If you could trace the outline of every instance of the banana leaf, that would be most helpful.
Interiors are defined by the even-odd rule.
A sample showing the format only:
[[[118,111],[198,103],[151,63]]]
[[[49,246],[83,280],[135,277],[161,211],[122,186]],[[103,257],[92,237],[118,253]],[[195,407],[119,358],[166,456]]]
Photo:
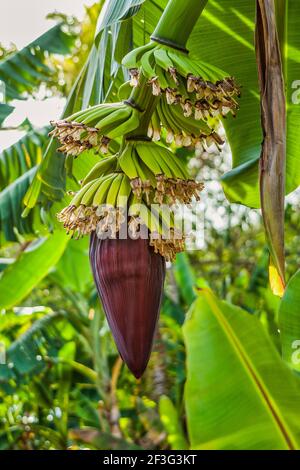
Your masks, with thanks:
[[[5,83],[6,100],[20,99],[24,99],[23,95],[25,92],[30,94],[38,88],[42,82],[46,82],[52,78],[53,70],[46,64],[47,60],[48,54],[59,54],[64,55],[69,53],[74,43],[75,37],[63,31],[63,24],[61,23],[52,28],[22,49],[13,54],[8,56],[7,58],[0,62],[0,80]]]
[[[184,336],[187,352],[187,380],[185,390],[185,401],[187,417],[187,424],[191,449],[235,450],[300,449],[300,381],[293,374],[281,359],[258,319],[239,308],[223,301],[218,300],[210,290],[205,289],[199,292],[198,298],[190,309],[189,315],[183,327]]]
[[[41,162],[43,148],[48,139],[47,134],[49,130],[47,127],[39,130],[32,130],[14,144],[0,152],[0,190],[2,190],[33,167]]]
[[[7,309],[19,304],[48,273],[51,268],[58,262],[64,251],[69,240],[63,231],[58,231],[51,235],[47,238],[38,240],[28,246],[26,251],[22,252],[17,259],[4,270],[0,279],[0,289],[1,293],[0,304],[0,309]]]
[[[279,307],[279,324],[283,359],[286,361],[293,370],[300,372],[300,271],[297,272],[289,281]]]

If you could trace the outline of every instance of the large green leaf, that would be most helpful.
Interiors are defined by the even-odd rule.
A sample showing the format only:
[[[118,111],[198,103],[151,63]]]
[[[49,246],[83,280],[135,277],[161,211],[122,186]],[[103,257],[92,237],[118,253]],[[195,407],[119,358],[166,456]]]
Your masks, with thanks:
[[[1,246],[5,241],[18,241],[18,234],[24,235],[28,234],[32,235],[35,231],[35,225],[38,226],[39,216],[38,211],[34,211],[25,219],[21,217],[23,208],[22,205],[22,201],[25,194],[36,171],[35,166],[14,181],[0,193],[0,242]]]
[[[279,322],[283,359],[295,370],[300,372],[300,271],[298,271],[290,280],[287,286],[279,308]]]
[[[45,239],[38,240],[30,245],[26,251],[22,252],[15,262],[7,267],[0,278],[0,289],[1,293],[0,304],[0,309],[7,309],[20,303],[47,274],[52,266],[57,263],[64,251],[69,239],[62,230],[57,232]]]
[[[99,16],[98,22],[96,30],[96,40],[102,31],[115,23],[131,17],[138,12],[139,9],[142,3],[143,4],[145,0],[107,0]]]
[[[0,190],[4,189],[7,186],[15,181],[15,180],[41,161],[43,148],[47,139],[48,128],[44,128],[39,130],[32,130],[14,144],[0,152]]]
[[[185,394],[188,429],[192,449],[300,449],[300,383],[281,359],[258,319],[231,304],[218,300],[210,290],[204,288],[193,305],[183,328],[187,352],[187,378]]]
[[[48,54],[65,54],[69,53],[74,41],[74,36],[68,34],[63,31],[63,24],[58,24],[21,50],[9,56],[0,63],[0,80],[5,83],[6,100],[18,99],[22,99],[24,93],[31,93],[38,88],[41,82],[46,82],[52,78],[53,72],[46,63]]]
[[[259,207],[258,172],[258,163],[262,138],[260,123],[259,96],[254,48],[255,2],[222,0],[218,2],[214,0],[210,0],[199,20],[188,45],[193,55],[216,65],[235,76],[242,87],[241,107],[235,120],[230,118],[224,122],[226,132],[231,148],[233,156],[233,169],[223,177],[223,186],[229,200],[242,203],[254,207]],[[286,90],[287,112],[287,162],[286,193],[292,192],[300,183],[300,170],[297,157],[299,145],[299,134],[297,130],[297,123],[300,118],[300,107],[297,100],[292,99],[296,92],[295,84],[298,79],[299,61],[297,57],[300,47],[300,33],[297,22],[300,12],[300,2],[296,0],[288,0],[280,2],[286,6],[280,12],[279,22],[281,26],[281,37],[284,42],[282,49],[285,53],[284,60],[284,74]]]

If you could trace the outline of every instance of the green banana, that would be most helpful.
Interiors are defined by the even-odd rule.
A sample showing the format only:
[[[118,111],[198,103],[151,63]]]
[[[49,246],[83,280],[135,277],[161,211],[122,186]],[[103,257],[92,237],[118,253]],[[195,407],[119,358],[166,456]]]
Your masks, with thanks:
[[[164,72],[164,71],[160,66],[156,65],[155,68],[155,75],[157,76],[161,89],[165,90],[165,89],[169,87],[169,84],[165,77]]]
[[[180,160],[175,160],[179,157],[176,157],[172,152],[165,148],[161,147],[159,154],[160,158],[167,163],[172,172],[174,177],[177,178],[183,179],[187,179],[189,178],[188,174],[185,169],[184,166]]]
[[[163,96],[163,98],[160,102],[160,106],[158,109],[159,115],[161,120],[163,120],[167,122],[168,126],[167,128],[172,130],[174,134],[181,134],[182,131],[180,127],[175,120],[170,112],[170,107],[167,103],[165,98]]]
[[[112,112],[102,119],[98,120],[99,121],[95,124],[95,128],[99,129],[103,134],[108,132],[106,131],[111,128],[112,125],[115,126],[121,122],[123,122],[124,119],[128,119],[129,113],[130,115],[130,110],[128,106],[124,105],[119,108],[114,110],[112,110]]]
[[[139,214],[141,204],[142,204],[139,197],[138,197],[133,193],[131,193],[129,200],[129,204],[128,215],[131,216],[138,216]]]
[[[101,179],[96,179],[94,182],[84,194],[81,200],[81,204],[87,207],[91,205],[93,201],[93,199],[95,192],[98,188],[101,183]]]
[[[75,195],[72,199],[69,205],[72,206],[77,207],[80,205],[82,198],[84,195],[95,181],[96,180],[92,180],[80,189]]]
[[[160,166],[157,162],[155,158],[154,160],[150,147],[154,144],[148,143],[137,143],[136,146],[137,152],[140,158],[145,164],[149,169],[151,171],[156,175],[164,174],[163,173],[162,169]]]
[[[127,144],[127,145],[118,160],[119,165],[122,170],[131,180],[139,177],[139,175],[133,159],[131,153],[135,151],[134,146],[134,144]]]
[[[154,174],[145,164],[139,156],[139,166],[141,169],[141,170],[145,176],[146,180],[150,181],[151,186],[154,188],[156,188],[157,184],[157,182]]]
[[[108,132],[107,135],[110,139],[114,139],[127,133],[137,128],[140,122],[139,116],[139,112],[135,109],[131,107],[132,111],[130,117],[128,115],[128,118],[123,121],[119,126],[113,128],[112,131]]]
[[[152,49],[155,47],[155,43],[147,43],[147,44],[134,49],[127,54],[123,59],[122,61],[122,65],[129,69],[136,68],[138,67],[140,60],[144,53],[150,49]]]
[[[154,60],[153,50],[148,50],[150,51],[145,52],[141,58],[141,66],[143,74],[146,78],[150,79],[156,76],[155,67],[154,69],[155,63],[155,58]]]
[[[153,113],[151,118],[152,132],[152,137],[153,141],[155,141],[160,140],[161,122],[161,120],[158,111],[158,106],[157,106]]]
[[[90,125],[91,127],[101,119],[112,113],[116,106],[112,106],[105,104],[101,104],[96,107],[90,108],[82,112],[82,115],[77,117],[76,122],[78,122],[86,125]]]
[[[156,216],[157,220],[159,221],[160,233],[167,238],[169,238],[170,227],[171,228],[173,224],[172,216],[173,212],[170,209],[166,204],[159,206],[158,210],[156,210],[157,206],[153,206],[151,209],[152,213]]]
[[[117,207],[119,208],[123,208],[127,207],[129,197],[131,193],[131,189],[130,182],[127,176],[124,173],[123,177],[122,182],[121,182],[117,198]]]
[[[118,97],[120,100],[124,100],[127,99],[130,94],[132,90],[132,88],[130,84],[130,82],[129,80],[125,82],[119,87],[118,93]]]
[[[112,174],[100,179],[102,180],[100,185],[94,195],[93,201],[92,204],[94,207],[97,207],[101,205],[101,204],[105,204],[108,191],[111,185],[114,175]]]
[[[150,154],[152,157],[160,167],[162,171],[163,174],[168,178],[173,178],[173,173],[166,160],[167,159],[161,158],[161,150],[160,152],[161,147],[157,144],[155,148],[153,145],[149,145],[147,149]]]
[[[103,175],[110,171],[111,172],[115,169],[117,161],[117,157],[115,154],[114,156],[108,157],[103,159],[94,165],[94,166],[86,176],[83,180],[82,185],[83,186],[90,181],[94,179],[98,178]]]
[[[194,63],[189,57],[179,53],[168,50],[168,55],[170,58],[179,74],[186,78],[188,74],[192,74],[197,75],[197,70],[194,65]]]
[[[167,51],[164,47],[157,47],[154,51],[155,60],[157,65],[158,65],[163,69],[167,71],[168,69],[173,67],[173,63],[169,57]]]
[[[117,174],[112,181],[107,194],[106,201],[107,204],[112,206],[115,207],[118,194],[123,177],[123,174]]]

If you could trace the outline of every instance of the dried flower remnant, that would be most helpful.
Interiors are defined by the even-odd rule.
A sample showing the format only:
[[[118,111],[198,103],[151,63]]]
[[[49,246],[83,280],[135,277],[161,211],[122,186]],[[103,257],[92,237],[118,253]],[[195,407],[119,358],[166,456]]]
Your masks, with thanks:
[[[127,103],[111,103],[107,104],[100,104],[74,114],[68,118],[55,122],[50,122],[55,127],[50,133],[50,135],[57,138],[61,144],[59,151],[75,157],[86,150],[93,148],[96,153],[106,154],[108,152],[110,141],[136,128],[139,123],[139,111],[131,106]]]

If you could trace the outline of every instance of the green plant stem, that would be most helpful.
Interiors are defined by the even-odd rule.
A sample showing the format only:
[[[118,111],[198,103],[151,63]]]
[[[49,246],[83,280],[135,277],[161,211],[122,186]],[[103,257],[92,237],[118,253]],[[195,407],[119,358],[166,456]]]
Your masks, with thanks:
[[[165,40],[184,49],[191,33],[201,13],[205,7],[208,0],[170,0],[152,36],[153,39],[157,38],[159,40]]]
[[[126,137],[143,136],[147,136],[147,133],[150,120],[159,98],[153,95],[152,92],[151,85],[147,84],[148,80],[143,76],[142,76],[139,81],[138,85],[133,90],[128,100],[130,102],[141,110],[142,114],[139,126],[133,131],[127,134]]]
[[[186,43],[196,23],[208,0],[170,0],[153,34],[152,38],[170,43],[180,48],[185,49]],[[125,138],[137,136],[147,136],[148,127],[154,110],[157,104],[159,98],[153,95],[147,79],[142,75],[136,88],[134,88],[128,100],[140,109],[143,113],[138,128],[126,135]]]

